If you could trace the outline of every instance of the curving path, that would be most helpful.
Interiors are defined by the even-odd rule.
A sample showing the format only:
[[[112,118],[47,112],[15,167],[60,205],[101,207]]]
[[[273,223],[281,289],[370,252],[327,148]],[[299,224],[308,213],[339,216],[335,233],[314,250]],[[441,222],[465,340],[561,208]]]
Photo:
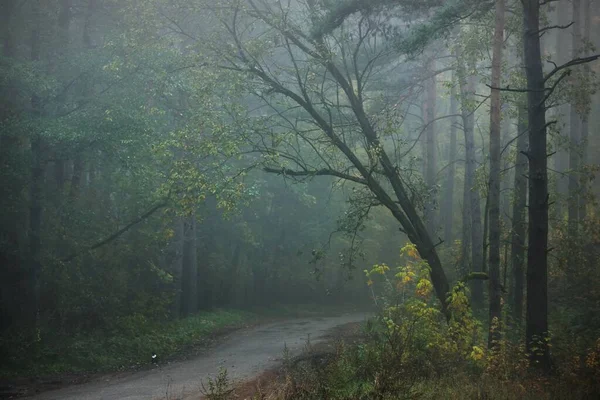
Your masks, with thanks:
[[[228,335],[217,345],[199,357],[144,371],[113,377],[42,393],[31,398],[37,400],[131,400],[162,399],[175,400],[200,391],[200,382],[216,374],[221,366],[226,367],[231,378],[236,380],[250,378],[278,364],[286,344],[292,354],[301,350],[310,334],[311,342],[315,343],[322,339],[325,332],[337,326],[366,319],[368,315],[362,312],[333,317],[295,319],[263,325],[255,328],[237,331]]]

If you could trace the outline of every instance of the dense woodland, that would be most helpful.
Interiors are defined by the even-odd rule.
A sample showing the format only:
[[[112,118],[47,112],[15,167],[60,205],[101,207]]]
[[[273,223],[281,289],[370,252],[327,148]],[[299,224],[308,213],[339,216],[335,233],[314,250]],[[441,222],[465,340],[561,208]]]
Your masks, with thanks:
[[[457,366],[474,374],[487,373],[508,381],[522,378],[523,368],[536,374],[565,377],[584,397],[600,391],[600,219],[596,183],[600,146],[599,80],[600,0],[4,0],[1,5],[0,106],[0,357],[4,371],[18,370],[29,361],[56,358],[56,344],[70,337],[108,337],[149,326],[167,326],[199,312],[292,304],[372,304],[378,309],[388,346],[373,365],[381,370],[374,394],[339,398],[389,398],[390,393],[411,393],[413,385],[400,388],[391,383],[431,362],[440,376]],[[419,357],[419,368],[407,369],[408,348]],[[394,340],[408,343],[398,355]],[[391,370],[390,354],[402,368]]]

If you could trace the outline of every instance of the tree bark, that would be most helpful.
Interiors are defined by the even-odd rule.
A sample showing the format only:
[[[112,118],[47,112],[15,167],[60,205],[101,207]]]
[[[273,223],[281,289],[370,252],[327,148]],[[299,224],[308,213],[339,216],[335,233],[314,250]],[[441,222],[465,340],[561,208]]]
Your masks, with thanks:
[[[71,21],[71,0],[60,0],[58,14],[58,25],[57,29],[58,39],[58,46],[55,59],[52,64],[53,64],[53,71],[57,63],[64,59],[68,53],[69,49],[69,32]],[[63,191],[66,179],[67,160],[60,158],[63,156],[57,152],[55,155],[55,160],[53,164],[54,172],[54,178],[59,194]],[[59,100],[59,109],[61,104],[64,104],[66,95],[64,93]]]
[[[481,221],[481,210],[479,192],[476,186],[475,177],[476,165],[474,131],[474,117],[473,112],[469,109],[475,90],[475,82],[472,76],[467,77],[465,65],[460,52],[458,55],[458,68],[457,70],[460,84],[461,96],[461,110],[464,134],[465,138],[465,156],[466,160],[465,171],[465,190],[469,190],[469,204],[465,207],[469,207],[471,219],[470,223],[471,231],[471,260],[473,272],[482,272],[483,266],[483,239]],[[483,284],[481,280],[476,279],[471,281],[471,285],[472,303],[474,308],[481,308],[483,305]]]
[[[444,240],[447,246],[452,246],[454,240],[453,231],[454,207],[454,194],[457,151],[457,134],[456,117],[450,117],[450,141],[448,151],[448,163],[446,183],[444,190],[443,214],[444,222]],[[456,89],[452,87],[450,95],[450,115],[457,115],[457,108]]]
[[[39,291],[40,287],[39,283],[41,267],[41,239],[42,205],[44,170],[42,158],[42,139],[39,132],[33,131],[31,134],[30,144],[31,158],[30,173],[29,224],[29,230],[28,234],[29,242],[29,261],[31,313],[32,321],[34,327],[36,325],[39,311]],[[31,33],[31,61],[35,63],[39,61],[40,57],[40,35],[41,7],[40,0],[33,0],[32,5],[33,25]],[[31,98],[31,107],[34,118],[40,118],[42,112],[40,99],[37,94],[33,94]]]
[[[581,171],[580,176],[580,180],[578,212],[579,221],[585,222],[587,215],[588,186],[589,180],[586,170],[586,166],[588,161],[588,146],[590,110],[586,108],[581,119],[581,131],[580,144],[581,142],[580,167]],[[590,42],[591,20],[591,0],[583,0],[582,12],[583,10],[583,42]],[[590,68],[587,63],[584,67],[584,81],[587,82],[590,77]],[[592,102],[591,96],[586,93],[588,104]],[[580,56],[586,56],[588,52],[585,53]]]
[[[12,15],[18,0],[5,0],[2,5],[1,10],[0,16],[2,24],[4,30],[3,51],[3,57],[14,57],[16,49],[12,34],[11,25]]]
[[[556,182],[557,192],[560,197],[556,203],[555,208],[555,213],[559,220],[563,220],[565,211],[563,198],[568,198],[568,186],[569,151],[567,146],[563,143],[557,143],[557,152],[554,165],[556,172]],[[559,66],[565,63],[569,60],[569,51],[571,44],[568,38],[568,30],[564,29],[559,29],[556,34],[556,62]],[[561,104],[557,109],[557,119],[559,123],[560,132],[562,137],[567,138],[569,127],[569,108],[568,104]],[[568,11],[570,8],[570,0],[559,0],[557,6],[557,25],[561,26],[565,26],[572,22]]]
[[[79,197],[84,166],[84,163],[81,155],[77,155],[73,163],[73,172],[71,176],[71,182],[70,187],[69,196],[73,201]]]
[[[484,208],[483,215],[483,229],[482,258],[483,262],[481,272],[488,273],[488,265],[489,235],[489,220],[490,212],[489,214],[490,201],[489,182],[488,178],[488,188],[485,198]]]
[[[496,347],[500,338],[501,304],[500,259],[500,181],[501,159],[501,99],[499,90],[491,89],[490,135],[490,166],[489,189],[489,292],[489,318],[490,324],[488,340],[488,348]],[[500,87],[501,79],[502,52],[504,37],[505,11],[505,0],[496,0],[495,21],[495,28],[493,49],[491,87]]]
[[[183,278],[183,261],[184,239],[184,222],[182,217],[175,217],[173,224],[174,233],[172,245],[172,253],[173,257],[171,262],[172,264],[173,283],[175,294],[172,306],[172,313],[173,317],[178,318],[183,314],[182,305],[182,295],[184,282]]]
[[[580,165],[581,133],[581,119],[579,113],[575,104],[570,104],[570,132],[569,161],[568,190],[568,226],[569,234],[573,236],[577,234],[579,223],[579,187]],[[572,52],[572,58],[576,58],[579,54],[581,42],[581,0],[572,0],[573,19]]]
[[[502,147],[503,151],[502,170],[500,178],[501,182],[500,194],[501,198],[500,215],[502,226],[505,232],[510,231],[511,221],[510,217],[511,213],[511,183],[515,181],[513,175],[514,171],[511,167],[511,161],[508,155],[511,141],[514,140],[512,127],[514,126],[515,122],[507,116],[502,122]],[[507,60],[510,66],[515,64],[512,60]]]
[[[12,32],[12,25],[11,21],[17,0],[8,0],[1,3],[0,10],[0,24],[3,28],[3,48],[2,55],[5,60],[12,60],[15,56],[16,52],[16,48]],[[0,88],[2,91],[2,96],[0,96],[0,121],[8,120],[14,113],[14,111],[16,92],[16,88],[10,83]],[[3,149],[8,141],[8,147],[12,147],[14,141],[6,137],[6,132],[2,131],[0,134],[0,168],[4,168],[4,153],[9,153]]]
[[[526,238],[526,221],[527,189],[528,185],[526,176],[528,163],[525,153],[528,147],[527,116],[527,109],[524,101],[523,104],[519,104],[518,115],[518,122],[517,155],[515,168],[514,185],[514,198],[512,214],[511,257],[513,280],[513,284],[511,300],[511,304],[513,320],[516,326],[521,326],[523,315],[524,281],[525,248]]]
[[[436,79],[434,75],[426,81],[427,93],[425,115],[425,124],[427,125],[426,134],[426,170],[425,179],[430,195],[425,206],[425,213],[424,217],[427,227],[428,232],[432,237],[436,237],[437,225],[436,205],[437,201],[436,177],[437,173],[437,157],[435,121],[436,99]],[[432,59],[429,63],[429,71],[435,70],[435,64]]]
[[[197,289],[198,271],[197,258],[196,235],[196,220],[194,215],[190,215],[185,219],[184,224],[183,264],[183,269],[182,273],[183,281],[182,304],[183,315],[190,315],[196,312],[198,308],[198,296]]]
[[[545,82],[543,73],[539,34],[540,24],[540,6],[538,0],[524,0],[524,57],[527,81],[529,140],[529,149],[527,153],[529,162],[529,232],[527,258],[527,300],[526,323],[526,346],[534,366],[546,371],[550,370],[550,356],[548,342],[548,259],[548,211],[549,203],[547,161],[547,143],[545,111]]]
[[[72,200],[78,198],[81,190],[81,184],[84,168],[85,170],[85,161],[81,153],[77,153],[73,162],[73,173],[71,177],[71,181],[69,195]],[[88,2],[83,29],[82,40],[84,46],[87,50],[91,50],[93,47],[91,32],[92,26],[92,20],[97,7],[97,0],[88,0]],[[83,89],[87,96],[92,96],[93,90],[91,79],[86,75],[83,81]]]

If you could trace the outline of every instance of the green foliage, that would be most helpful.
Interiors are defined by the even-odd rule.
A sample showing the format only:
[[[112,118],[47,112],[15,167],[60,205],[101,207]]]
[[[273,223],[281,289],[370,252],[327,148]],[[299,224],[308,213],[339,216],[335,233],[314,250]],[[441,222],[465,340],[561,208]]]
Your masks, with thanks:
[[[481,323],[471,315],[466,282],[457,282],[449,296],[449,306],[452,310],[452,319],[446,322],[437,309],[432,306],[427,282],[427,265],[419,258],[415,248],[409,244],[402,249],[403,265],[393,271],[387,264],[379,264],[365,272],[370,286],[378,289],[379,315],[364,326],[363,340],[350,344],[341,342],[336,344],[335,351],[324,358],[319,352],[311,353],[311,348],[302,359],[311,361],[302,363],[286,362],[286,377],[269,399],[389,399],[450,399],[481,398],[510,400],[515,399],[554,399],[593,398],[599,394],[600,341],[594,342],[582,352],[573,346],[568,349],[556,349],[560,367],[556,372],[561,378],[538,375],[529,368],[529,358],[524,345],[504,337],[497,342],[493,351],[488,350],[483,337]]]
[[[448,324],[433,303],[431,283],[428,279],[428,266],[418,255],[413,245],[407,245],[401,251],[405,264],[392,272],[390,267],[384,264],[376,265],[365,273],[372,287],[383,286],[378,297],[381,312],[374,322],[367,325],[366,340],[356,346],[337,345],[334,357],[322,367],[318,364],[291,371],[286,381],[287,399],[323,398],[340,399],[373,398],[385,399],[412,398],[424,393],[419,383],[428,378],[451,375],[461,370],[478,371],[483,368],[484,351],[481,342],[481,331],[479,323],[472,317],[468,303],[467,290],[464,284],[458,284],[450,296],[449,304],[453,312],[453,319]]]
[[[119,318],[108,331],[92,333],[84,331],[67,336],[63,336],[49,327],[40,329],[37,342],[31,344],[18,335],[14,336],[4,335],[0,344],[3,355],[2,376],[8,376],[25,374],[33,376],[37,375],[73,372],[111,371],[132,369],[150,363],[152,354],[156,354],[160,360],[166,360],[190,347],[205,344],[215,334],[222,330],[236,327],[257,316],[246,311],[230,310],[219,310],[212,312],[204,312],[192,317],[175,321],[157,323],[139,314]]]

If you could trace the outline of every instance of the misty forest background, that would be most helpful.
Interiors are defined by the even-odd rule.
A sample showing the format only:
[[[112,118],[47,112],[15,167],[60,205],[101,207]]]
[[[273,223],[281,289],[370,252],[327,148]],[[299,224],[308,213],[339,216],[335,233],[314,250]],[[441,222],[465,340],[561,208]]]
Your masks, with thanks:
[[[484,333],[482,339],[491,350],[504,341],[524,345],[533,365],[549,372],[575,354],[593,354],[600,332],[600,218],[596,199],[600,120],[596,54],[600,39],[600,2],[591,0],[435,0],[419,1],[401,0],[5,0],[1,5],[0,108],[0,356],[4,371],[58,372],[125,363],[123,359],[109,362],[96,354],[99,346],[114,350],[142,332],[165,332],[166,352],[176,352],[190,337],[166,340],[171,326],[184,326],[198,312],[236,322],[244,314],[210,311],[281,307],[286,304],[375,304],[390,313],[378,278],[401,263],[400,251],[426,263],[427,275],[417,293],[432,292],[425,302],[437,310],[436,321],[454,321],[459,313],[450,294],[462,289]],[[598,374],[599,357],[591,366],[582,361],[588,374]],[[408,283],[418,273],[395,276]]]

